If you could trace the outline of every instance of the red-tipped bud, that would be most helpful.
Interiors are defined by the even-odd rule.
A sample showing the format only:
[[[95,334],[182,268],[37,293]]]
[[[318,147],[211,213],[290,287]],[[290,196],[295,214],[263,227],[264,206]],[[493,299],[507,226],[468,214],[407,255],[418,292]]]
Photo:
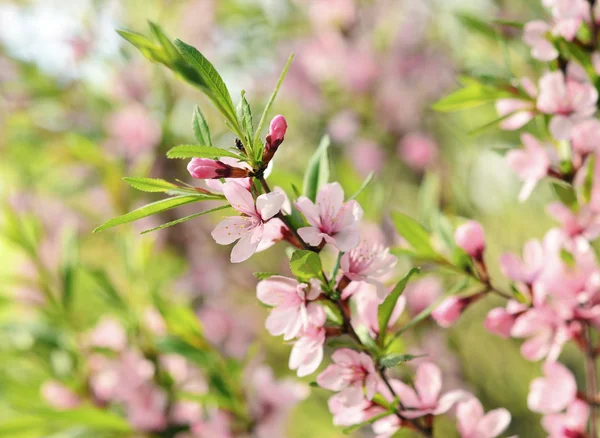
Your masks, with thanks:
[[[249,173],[247,169],[238,168],[230,166],[220,161],[203,158],[193,158],[188,164],[187,169],[193,178],[202,179],[231,178],[242,178],[247,177]]]
[[[482,227],[477,221],[469,221],[458,227],[455,233],[455,241],[458,246],[464,250],[467,254],[475,259],[480,260],[485,249],[485,235]]]
[[[269,134],[266,137],[266,145],[263,160],[264,163],[268,163],[271,159],[279,146],[283,142],[287,127],[287,123],[285,119],[282,115],[276,115],[272,120],[270,124]]]
[[[431,315],[434,320],[443,328],[447,328],[451,326],[459,319],[463,312],[469,305],[483,297],[485,293],[479,293],[468,297],[459,297],[453,296],[448,298],[441,302]]]

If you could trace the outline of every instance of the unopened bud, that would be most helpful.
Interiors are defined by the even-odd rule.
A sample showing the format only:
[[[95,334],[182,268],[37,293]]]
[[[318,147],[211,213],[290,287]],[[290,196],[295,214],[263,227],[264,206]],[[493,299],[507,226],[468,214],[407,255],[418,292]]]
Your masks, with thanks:
[[[458,246],[465,251],[468,255],[477,260],[481,260],[485,247],[485,235],[482,227],[477,221],[469,221],[458,227],[455,233],[455,241]]]
[[[187,168],[192,178],[201,179],[232,178],[244,178],[248,176],[249,170],[230,166],[220,161],[203,158],[193,158],[189,163]]]
[[[446,299],[441,303],[438,306],[432,313],[432,318],[442,327],[447,328],[453,325],[458,319],[461,316],[462,312],[469,302],[467,298],[451,297]]]
[[[285,134],[287,129],[287,123],[285,119],[282,115],[276,115],[272,120],[270,124],[269,133],[266,137],[266,144],[265,151],[263,157],[263,162],[268,163],[272,158],[280,144],[284,141]]]

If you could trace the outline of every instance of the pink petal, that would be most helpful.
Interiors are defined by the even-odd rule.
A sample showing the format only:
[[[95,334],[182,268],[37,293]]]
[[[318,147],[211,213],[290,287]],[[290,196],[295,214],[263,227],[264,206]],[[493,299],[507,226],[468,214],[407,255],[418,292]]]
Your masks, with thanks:
[[[318,228],[314,227],[304,227],[299,229],[298,228],[298,233],[303,240],[310,245],[314,246],[318,246],[322,242],[324,235]]]
[[[337,365],[329,365],[317,378],[317,382],[320,387],[334,391],[341,391],[346,384],[346,382],[342,374],[342,369]]]
[[[570,118],[562,116],[554,116],[551,121],[549,125],[549,130],[553,137],[559,140],[569,140],[573,126],[573,122]]]
[[[285,197],[282,193],[274,191],[270,193],[261,195],[257,198],[256,203],[256,208],[260,215],[263,220],[266,221],[276,215],[281,209],[285,201]]]
[[[511,415],[507,409],[500,408],[488,412],[479,423],[476,430],[475,436],[494,438],[504,432],[510,423],[511,419]]]
[[[456,411],[458,432],[464,437],[472,436],[480,420],[484,416],[484,411],[482,406],[478,399],[472,396],[472,398],[459,404]]]
[[[336,234],[331,238],[332,242],[340,251],[345,252],[350,251],[358,246],[360,242],[360,234],[358,228],[354,228],[348,229],[348,228]],[[329,240],[326,235],[325,239],[329,242],[330,238]]]
[[[319,210],[319,214],[321,218],[328,217],[335,217],[344,204],[344,193],[340,184],[336,182],[326,184],[320,188],[316,199]]]
[[[319,214],[319,209],[311,200],[304,196],[301,196],[295,203],[296,208],[303,214],[311,226],[320,227],[321,221]]]
[[[251,193],[242,185],[235,181],[224,183],[223,189],[223,193],[234,209],[249,216],[257,216],[254,200]]]
[[[279,276],[273,276],[269,278],[261,281],[257,284],[257,298],[263,303],[269,306],[296,305],[300,303],[297,293],[298,282],[295,280],[287,277]]]
[[[400,399],[404,406],[408,408],[418,408],[421,406],[421,402],[417,394],[411,387],[400,381],[396,381],[394,386],[394,390]]]
[[[300,307],[277,307],[272,309],[265,322],[265,327],[270,334],[274,336],[284,335],[284,340],[289,340],[295,337],[300,331],[302,327],[302,320],[300,314]]]
[[[263,228],[261,224],[261,226],[254,229],[253,232],[244,235],[237,243],[232,250],[230,259],[232,263],[239,263],[244,261],[250,258],[256,251],[261,241],[262,237]]]
[[[440,399],[437,407],[433,412],[434,415],[439,415],[444,413],[448,411],[453,405],[462,400],[470,396],[470,394],[462,390],[453,390],[455,391],[450,391],[443,395]]]
[[[235,216],[224,218],[215,228],[212,232],[211,235],[216,242],[221,245],[227,245],[232,243],[248,233],[248,230],[253,226],[253,222],[249,217]]]

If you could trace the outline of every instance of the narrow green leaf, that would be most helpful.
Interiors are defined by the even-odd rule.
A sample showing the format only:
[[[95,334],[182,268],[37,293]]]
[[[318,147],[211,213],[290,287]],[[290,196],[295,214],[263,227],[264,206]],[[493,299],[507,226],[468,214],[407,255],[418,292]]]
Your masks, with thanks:
[[[348,200],[352,200],[355,199],[364,191],[366,187],[370,184],[374,177],[374,172],[370,172],[363,182],[360,187]]]
[[[141,232],[140,234],[146,234],[158,230],[173,226],[178,224],[200,216],[229,208],[233,208],[229,205],[223,205],[218,207],[217,207],[201,212],[197,213],[181,218],[174,220],[156,227]]]
[[[161,200],[144,206],[126,214],[109,220],[102,225],[96,228],[93,232],[97,232],[119,225],[135,221],[139,219],[184,205],[209,199],[213,199],[215,198],[199,195],[193,196],[178,196]]]
[[[75,277],[79,256],[77,237],[74,232],[70,232],[64,237],[63,253],[63,257],[60,270],[62,283],[62,302],[65,309],[70,309],[72,301],[75,283]]]
[[[472,78],[463,78],[462,81],[464,86],[456,91],[441,99],[432,106],[434,110],[442,112],[451,112],[476,107],[488,103],[495,102],[497,99],[505,97],[515,97],[515,95],[507,91],[501,89],[494,85],[490,85],[484,84]]]
[[[568,206],[574,206],[577,202],[577,198],[575,192],[573,188],[570,184],[563,183],[562,181],[552,181],[552,187],[556,195],[562,203]]]
[[[290,267],[293,274],[298,278],[304,281],[306,281],[312,278],[318,278],[322,279],[322,267],[320,258],[318,254],[312,251],[306,250],[296,250],[292,255],[290,262]]]
[[[117,414],[110,411],[92,406],[84,406],[67,410],[39,409],[32,409],[34,415],[39,416],[56,425],[61,425],[63,428],[76,426],[99,430],[106,430],[124,432],[131,432],[131,427],[125,418]]]
[[[330,169],[329,168],[328,149],[330,145],[330,140],[328,136],[324,136],[322,139],[318,148],[309,161],[304,178],[303,191],[304,196],[306,196],[314,202],[318,191],[320,187],[328,182]]]
[[[207,96],[220,111],[225,118],[232,124],[234,128],[239,127],[236,117],[235,109],[229,92],[222,78],[214,67],[198,50],[178,39],[176,39],[174,44],[181,55],[198,74],[201,78],[203,82],[198,84]]]
[[[258,145],[260,135],[268,116],[268,114],[273,104],[294,57],[293,52],[288,59],[284,68],[279,78],[275,88],[268,101],[264,109],[257,127],[253,141],[253,145]]]
[[[192,126],[194,135],[197,142],[201,145],[213,146],[212,142],[209,128],[205,118],[198,106],[195,106],[193,113],[193,117]]]
[[[343,316],[341,312],[337,306],[331,301],[324,300],[320,301],[326,313],[328,319],[336,324],[341,325],[343,324]]]
[[[150,21],[148,21],[149,26],[155,38],[163,48],[168,58],[175,62],[180,56],[176,48],[171,41],[162,30],[158,25]]]
[[[248,141],[251,142],[254,137],[254,132],[253,119],[251,109],[249,104],[245,96],[245,92],[242,90],[240,101],[238,115],[239,120]]]
[[[383,366],[387,368],[391,368],[403,363],[419,358],[426,356],[427,355],[396,354],[395,353],[387,355],[380,359],[379,363]]]
[[[341,431],[345,434],[349,434],[360,429],[361,428],[367,425],[373,424],[376,421],[394,414],[394,412],[390,410],[390,411],[383,412],[376,415],[363,422],[345,428]]]
[[[240,159],[242,158],[236,153],[228,150],[206,145],[180,145],[174,147],[167,152],[167,158],[204,158],[217,159],[221,157],[230,157]]]
[[[117,289],[113,284],[108,275],[104,270],[92,268],[87,268],[86,271],[98,285],[101,292],[109,303],[119,310],[126,310],[128,306],[123,298],[122,298]]]
[[[519,29],[523,29],[524,25],[524,23],[512,20],[498,19],[494,19],[493,22],[500,25],[512,27]]]
[[[364,347],[376,355],[379,355],[381,351],[375,340],[372,338],[368,328],[364,325],[360,325],[355,328],[355,332]]]
[[[427,230],[418,222],[405,214],[399,212],[395,212],[391,214],[393,222],[398,232],[411,246],[414,249],[418,256],[435,259],[440,258],[430,242],[430,236]]]
[[[379,345],[384,345],[389,322],[397,302],[404,291],[407,284],[412,275],[420,272],[420,268],[412,268],[409,272],[395,287],[392,291],[378,307],[378,316],[379,330],[378,341]]]
[[[480,19],[476,16],[471,14],[463,13],[455,14],[464,27],[480,34],[492,40],[492,41],[496,41],[498,34],[495,28],[486,22]]]
[[[167,192],[171,190],[178,189],[176,185],[164,180],[155,178],[131,177],[125,177],[122,179],[134,188],[141,191],[148,192]]]

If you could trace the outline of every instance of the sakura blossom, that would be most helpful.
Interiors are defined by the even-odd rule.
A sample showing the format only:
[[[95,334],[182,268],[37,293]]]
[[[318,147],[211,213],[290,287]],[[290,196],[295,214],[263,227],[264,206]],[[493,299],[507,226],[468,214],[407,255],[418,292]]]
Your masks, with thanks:
[[[371,400],[377,391],[378,379],[373,360],[368,354],[356,352],[350,349],[343,348],[336,351],[332,356],[333,364],[328,366],[317,378],[317,383],[322,387],[334,391],[345,391],[347,397],[351,398],[351,393],[355,393],[354,396],[360,399],[363,397],[363,387],[366,387],[366,396],[368,400]]]
[[[457,403],[456,416],[457,416],[458,428],[461,438],[493,438],[497,437],[504,432],[510,423],[511,416],[507,409],[501,408],[495,409],[485,413],[480,401],[476,397],[472,397],[468,400]]]
[[[521,138],[526,150],[511,150],[506,156],[507,163],[519,176],[525,182],[519,194],[519,199],[522,203],[530,196],[537,183],[546,176],[551,163],[548,153],[542,144],[536,138],[529,134],[523,134]]]

